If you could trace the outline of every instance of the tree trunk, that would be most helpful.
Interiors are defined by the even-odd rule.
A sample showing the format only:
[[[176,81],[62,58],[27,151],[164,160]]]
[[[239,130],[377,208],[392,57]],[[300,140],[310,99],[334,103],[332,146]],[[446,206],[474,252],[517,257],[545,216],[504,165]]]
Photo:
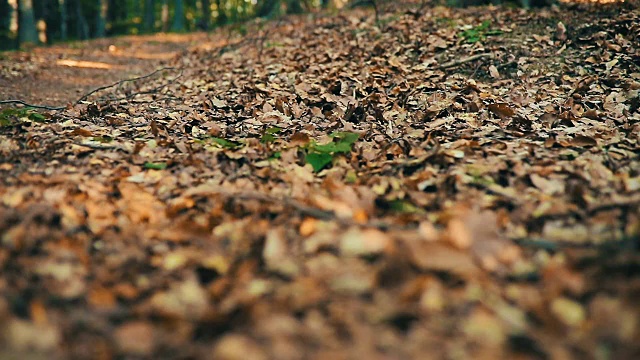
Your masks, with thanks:
[[[155,0],[145,0],[144,5],[144,14],[143,18],[144,30],[145,32],[149,33],[154,31],[155,23]]]
[[[96,26],[96,32],[95,36],[100,38],[105,36],[106,32],[106,20],[108,12],[108,0],[100,0],[100,7],[97,13]]]
[[[184,0],[175,0],[174,20],[172,25],[171,30],[175,32],[185,32],[185,23],[184,4]]]
[[[68,37],[68,14],[67,10],[66,1],[64,0],[59,0],[60,22],[60,37],[62,41],[66,41]]]
[[[33,8],[33,4],[32,0],[19,0],[18,4],[19,6],[19,25],[18,29],[19,39],[20,43],[38,43],[38,37],[35,20]]]
[[[264,1],[258,2],[256,13],[257,18],[258,17],[268,17],[272,16],[276,8],[277,8],[279,4],[279,0],[266,0]]]
[[[169,28],[169,7],[168,0],[163,0],[161,16],[162,26],[162,31],[166,32]]]
[[[11,20],[13,12],[12,9],[7,0],[0,0],[0,50],[7,50],[13,47],[12,41],[10,39],[12,38],[11,29]]]
[[[288,0],[287,3],[287,14],[299,14],[303,12],[303,8],[302,8],[300,0]]]
[[[89,38],[89,26],[83,13],[82,8],[82,4],[80,0],[76,0],[75,7],[76,11],[75,16],[76,14],[76,35],[78,39],[85,40]]]
[[[201,0],[202,13],[202,17],[200,21],[199,22],[199,27],[203,29],[204,30],[208,30],[210,25],[211,17],[211,5],[210,0]]]
[[[221,26],[227,23],[228,18],[221,0],[216,0],[217,14],[218,14],[216,20],[217,25]]]

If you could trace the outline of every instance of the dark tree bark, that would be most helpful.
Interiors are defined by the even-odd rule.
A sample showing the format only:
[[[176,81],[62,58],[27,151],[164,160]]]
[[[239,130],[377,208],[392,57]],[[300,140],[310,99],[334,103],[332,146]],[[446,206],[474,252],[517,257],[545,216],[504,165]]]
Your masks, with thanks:
[[[15,43],[12,39],[10,27],[11,21],[13,14],[13,10],[9,4],[7,0],[0,0],[0,50],[6,50],[10,49],[14,47]]]
[[[202,29],[203,30],[208,30],[210,26],[211,18],[211,5],[210,0],[201,0],[202,16],[202,17],[198,23],[198,28]]]
[[[145,0],[144,4],[144,8],[143,23],[144,31],[148,33],[154,31],[155,23],[155,0]]]
[[[303,12],[303,9],[300,0],[288,0],[287,3],[287,14],[299,14]]]
[[[221,26],[227,23],[228,19],[227,15],[222,2],[221,0],[215,0],[216,2],[217,9],[218,13],[216,20],[217,25]]]
[[[184,0],[175,0],[174,18],[173,23],[170,30],[177,32],[181,32],[185,31],[185,21],[184,4]]]
[[[59,2],[60,20],[60,36],[61,40],[66,41],[68,37],[68,16],[66,0],[60,0]]]
[[[89,26],[83,12],[81,0],[76,0],[74,6],[75,4],[75,9],[76,31],[76,36],[78,39],[85,40],[89,38]]]
[[[108,7],[109,3],[108,0],[100,0],[99,4],[99,8],[96,15],[96,30],[95,37],[104,37],[106,34],[106,22],[108,11]]]
[[[38,35],[36,25],[32,0],[19,0],[18,4],[19,6],[19,25],[18,29],[19,39],[20,43],[38,43]]]
[[[272,16],[274,12],[279,4],[279,0],[264,0],[266,1],[262,1],[258,2],[256,12],[256,16],[259,17],[267,17]]]

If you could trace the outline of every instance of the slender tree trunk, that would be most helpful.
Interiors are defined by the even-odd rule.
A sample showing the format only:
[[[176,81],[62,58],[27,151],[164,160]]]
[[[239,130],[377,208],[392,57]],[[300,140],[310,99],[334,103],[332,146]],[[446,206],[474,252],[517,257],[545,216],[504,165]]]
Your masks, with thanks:
[[[68,15],[66,3],[66,0],[59,0],[60,22],[60,37],[62,41],[66,41],[68,37]]]
[[[162,26],[162,31],[166,32],[167,31],[169,30],[169,5],[168,0],[163,0],[161,16]]]
[[[266,0],[258,2],[256,13],[256,17],[268,17],[272,15],[276,9],[279,4],[279,0]]]
[[[143,17],[144,31],[148,33],[153,32],[155,27],[155,0],[145,0],[144,5],[144,15]]]
[[[100,7],[97,13],[96,26],[96,32],[95,37],[101,38],[105,36],[106,32],[106,22],[108,11],[108,0],[100,0]]]
[[[210,0],[201,0],[202,14],[202,18],[200,21],[200,27],[204,30],[208,30],[210,25],[211,17],[211,5]]]
[[[82,10],[82,4],[80,0],[76,0],[75,8],[76,10],[76,34],[78,39],[85,40],[89,38],[89,27],[85,17]]]
[[[38,43],[38,35],[35,20],[32,0],[19,0],[18,4],[19,6],[19,25],[18,29],[19,39],[20,43]]]
[[[221,0],[215,0],[218,13],[216,20],[217,25],[223,25],[227,23],[227,15],[224,8],[223,4]]]
[[[10,25],[11,23],[12,10],[7,0],[0,0],[0,50],[6,50],[12,47],[10,39],[11,37]]]
[[[184,0],[175,0],[174,20],[172,25],[171,30],[175,32],[181,32],[185,31],[185,23],[184,4]]]
[[[300,0],[288,0],[287,3],[287,13],[290,14],[299,14],[303,12],[303,8],[302,8]]]

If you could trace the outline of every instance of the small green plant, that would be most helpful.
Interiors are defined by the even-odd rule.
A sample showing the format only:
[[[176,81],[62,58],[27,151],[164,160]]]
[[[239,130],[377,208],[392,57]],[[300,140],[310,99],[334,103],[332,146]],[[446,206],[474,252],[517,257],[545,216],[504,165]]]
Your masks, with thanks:
[[[163,162],[153,163],[155,162],[145,162],[144,167],[147,169],[159,170],[163,170],[167,168],[167,164]]]
[[[408,214],[424,214],[425,212],[424,210],[416,206],[408,200],[397,199],[389,202],[388,204],[390,209],[396,212]]]
[[[45,116],[29,108],[23,109],[5,109],[0,112],[0,127],[10,126],[14,126],[23,121],[44,122],[45,120]]]
[[[280,42],[270,41],[266,41],[264,46],[265,48],[269,48],[284,47],[285,45],[284,43]]]
[[[358,134],[349,132],[335,132],[330,135],[334,141],[326,144],[318,144],[313,142],[306,146],[307,153],[305,159],[306,163],[310,164],[315,172],[318,172],[330,164],[335,156],[339,154],[345,154],[351,152],[353,144],[358,140],[359,136]]]
[[[502,34],[502,31],[498,30],[491,30],[490,28],[491,24],[491,20],[485,20],[479,25],[475,27],[461,32],[460,35],[467,43],[473,43],[484,40],[487,36],[498,35]]]
[[[113,141],[113,138],[109,136],[99,136],[97,137],[93,137],[93,139],[91,140],[101,143],[108,143]]]
[[[446,17],[442,17],[444,18],[437,18],[435,21],[438,26],[454,27],[456,23],[454,19]]]
[[[283,128],[277,127],[270,127],[265,130],[265,131],[260,140],[261,143],[265,143],[274,142],[277,138],[277,134],[281,132]]]

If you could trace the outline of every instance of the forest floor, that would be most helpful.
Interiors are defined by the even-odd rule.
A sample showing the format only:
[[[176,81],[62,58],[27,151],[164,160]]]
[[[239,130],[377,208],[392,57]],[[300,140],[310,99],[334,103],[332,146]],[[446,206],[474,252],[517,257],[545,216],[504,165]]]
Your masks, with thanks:
[[[412,6],[387,8],[378,15],[364,9],[329,15],[313,14],[267,22],[258,21],[208,34],[135,36],[32,49],[29,53],[0,53],[0,331],[0,358],[335,359],[572,359],[640,359],[640,10],[625,6],[565,6],[532,10],[487,7],[463,9]],[[29,108],[9,99],[61,109]]]

